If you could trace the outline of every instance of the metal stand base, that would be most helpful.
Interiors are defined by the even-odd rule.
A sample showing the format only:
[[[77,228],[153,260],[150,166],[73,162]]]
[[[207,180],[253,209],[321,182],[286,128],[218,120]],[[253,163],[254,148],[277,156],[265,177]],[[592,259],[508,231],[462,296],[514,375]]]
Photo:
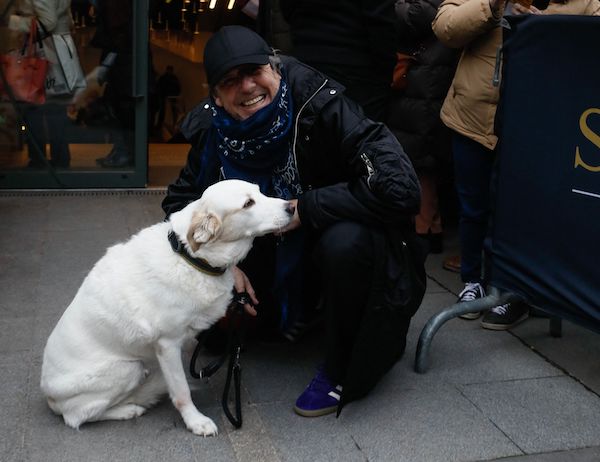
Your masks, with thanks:
[[[467,302],[461,302],[450,306],[428,320],[421,332],[417,347],[414,369],[418,373],[425,373],[428,367],[428,360],[429,352],[432,340],[439,328],[446,322],[451,319],[467,313],[483,311],[502,304],[520,301],[521,299],[518,295],[508,292],[500,294],[499,290],[492,287],[486,297]]]

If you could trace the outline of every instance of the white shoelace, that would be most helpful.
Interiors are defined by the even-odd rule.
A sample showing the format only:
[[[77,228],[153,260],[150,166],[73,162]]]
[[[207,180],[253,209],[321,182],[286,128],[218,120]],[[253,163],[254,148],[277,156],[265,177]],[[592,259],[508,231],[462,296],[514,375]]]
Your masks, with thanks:
[[[481,297],[484,293],[483,289],[479,283],[466,283],[464,289],[459,295],[459,299],[463,302],[471,301]]]
[[[506,314],[509,307],[509,304],[504,304],[502,305],[501,305],[491,308],[491,311],[496,314],[503,316]]]

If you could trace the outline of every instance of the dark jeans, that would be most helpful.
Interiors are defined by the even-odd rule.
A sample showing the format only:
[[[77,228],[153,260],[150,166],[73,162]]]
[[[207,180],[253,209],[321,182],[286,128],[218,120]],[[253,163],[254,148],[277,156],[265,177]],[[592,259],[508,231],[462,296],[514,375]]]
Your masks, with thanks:
[[[326,317],[326,332],[324,337],[325,371],[332,380],[339,382],[345,374],[346,366],[371,288],[374,263],[372,237],[369,228],[353,222],[340,222],[317,234],[308,233],[306,254],[303,299],[306,310],[313,309],[319,298],[323,304]],[[248,276],[256,292],[260,303],[257,308],[263,324],[276,326],[278,315],[270,290],[273,281],[274,257],[274,243],[272,237],[256,239],[253,249],[240,267]]]
[[[68,167],[70,163],[70,155],[68,142],[66,138],[67,118],[65,104],[47,103],[46,104],[37,106],[29,106],[24,114],[25,121],[33,139],[27,138],[29,157],[33,164],[44,165],[43,160],[45,153],[46,145],[50,143],[50,158],[53,165],[59,167]]]
[[[459,236],[461,255],[461,278],[463,282],[482,282],[482,266],[484,242],[487,233],[490,210],[490,185],[495,155],[495,151],[488,149],[479,143],[457,133],[452,135],[456,187],[460,208]]]

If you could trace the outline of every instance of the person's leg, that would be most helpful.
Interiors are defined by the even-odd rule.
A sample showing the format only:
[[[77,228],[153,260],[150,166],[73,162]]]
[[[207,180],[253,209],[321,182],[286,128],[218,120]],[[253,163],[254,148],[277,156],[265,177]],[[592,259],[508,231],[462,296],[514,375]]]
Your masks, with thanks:
[[[322,295],[327,319],[325,371],[332,380],[339,383],[345,374],[345,366],[367,302],[371,286],[373,264],[372,237],[369,229],[357,223],[342,222],[332,226],[323,233],[316,246],[313,257],[321,269],[321,277]]]
[[[50,148],[51,163],[56,167],[69,167],[70,163],[70,155],[66,132],[67,126],[66,106],[62,104],[48,104],[46,110],[46,122],[48,129]]]
[[[494,152],[486,148],[482,145],[464,136],[454,133],[452,138],[455,170],[455,180],[460,209],[459,237],[461,256],[460,270],[461,278],[465,285],[458,297],[459,302],[469,301],[486,296],[482,278],[483,245],[487,230],[490,207],[490,184],[492,168],[494,160]],[[480,316],[480,312],[462,314],[461,318],[471,320],[476,319]]]
[[[341,222],[330,227],[320,236],[313,253],[313,257],[320,270],[322,291],[322,301],[326,312],[325,353],[324,363],[311,383],[298,399],[294,408],[297,413],[304,416],[317,416],[334,412],[339,402],[341,388],[339,384],[345,374],[348,361],[370,292],[374,265],[372,236],[369,228],[357,223]]]
[[[459,200],[460,210],[459,236],[461,252],[461,278],[463,282],[481,282],[482,255],[484,238],[486,234],[490,209],[490,185],[491,175],[494,159],[494,151],[488,149],[482,145],[454,132],[453,137],[453,146],[456,188]]]
[[[44,160],[46,156],[45,152],[46,144],[46,139],[44,123],[44,113],[43,106],[36,106],[30,105],[24,112],[25,125],[28,132],[26,135],[26,140],[28,148],[29,163],[27,167],[37,168],[41,168],[45,167]]]
[[[415,229],[418,235],[428,240],[430,248],[430,253],[440,254],[443,250],[442,225],[437,190],[436,177],[433,172],[419,172],[418,175],[421,188],[421,205],[419,213],[415,218]]]

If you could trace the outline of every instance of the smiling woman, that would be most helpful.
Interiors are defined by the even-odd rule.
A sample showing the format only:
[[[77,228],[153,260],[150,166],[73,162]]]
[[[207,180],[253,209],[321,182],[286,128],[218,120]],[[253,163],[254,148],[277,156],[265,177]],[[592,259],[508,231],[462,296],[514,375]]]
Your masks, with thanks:
[[[219,180],[238,178],[257,184],[264,194],[288,200],[294,210],[291,222],[272,236],[262,236],[236,271],[235,290],[255,295],[252,301],[261,303],[257,329],[264,338],[298,339],[305,327],[312,324],[323,309],[327,314],[324,366],[293,407],[302,416],[316,416],[334,412],[342,405],[367,393],[403,352],[409,321],[424,292],[424,272],[420,255],[411,238],[411,216],[419,205],[419,188],[413,168],[396,139],[385,126],[366,118],[359,105],[343,96],[344,88],[318,71],[288,56],[277,56],[257,33],[239,26],[225,26],[212,36],[205,47],[204,63],[212,98],[192,111],[186,120],[198,128],[188,133],[193,143],[187,163],[176,182],[170,186],[162,208],[171,215]],[[362,358],[378,358],[364,365]],[[390,235],[382,231],[389,224]]]
[[[216,105],[222,108],[230,115],[237,120],[245,120],[261,109],[268,106],[274,99],[280,87],[281,75],[270,65],[252,65],[241,66],[230,71],[216,84],[213,90],[213,96]]]

